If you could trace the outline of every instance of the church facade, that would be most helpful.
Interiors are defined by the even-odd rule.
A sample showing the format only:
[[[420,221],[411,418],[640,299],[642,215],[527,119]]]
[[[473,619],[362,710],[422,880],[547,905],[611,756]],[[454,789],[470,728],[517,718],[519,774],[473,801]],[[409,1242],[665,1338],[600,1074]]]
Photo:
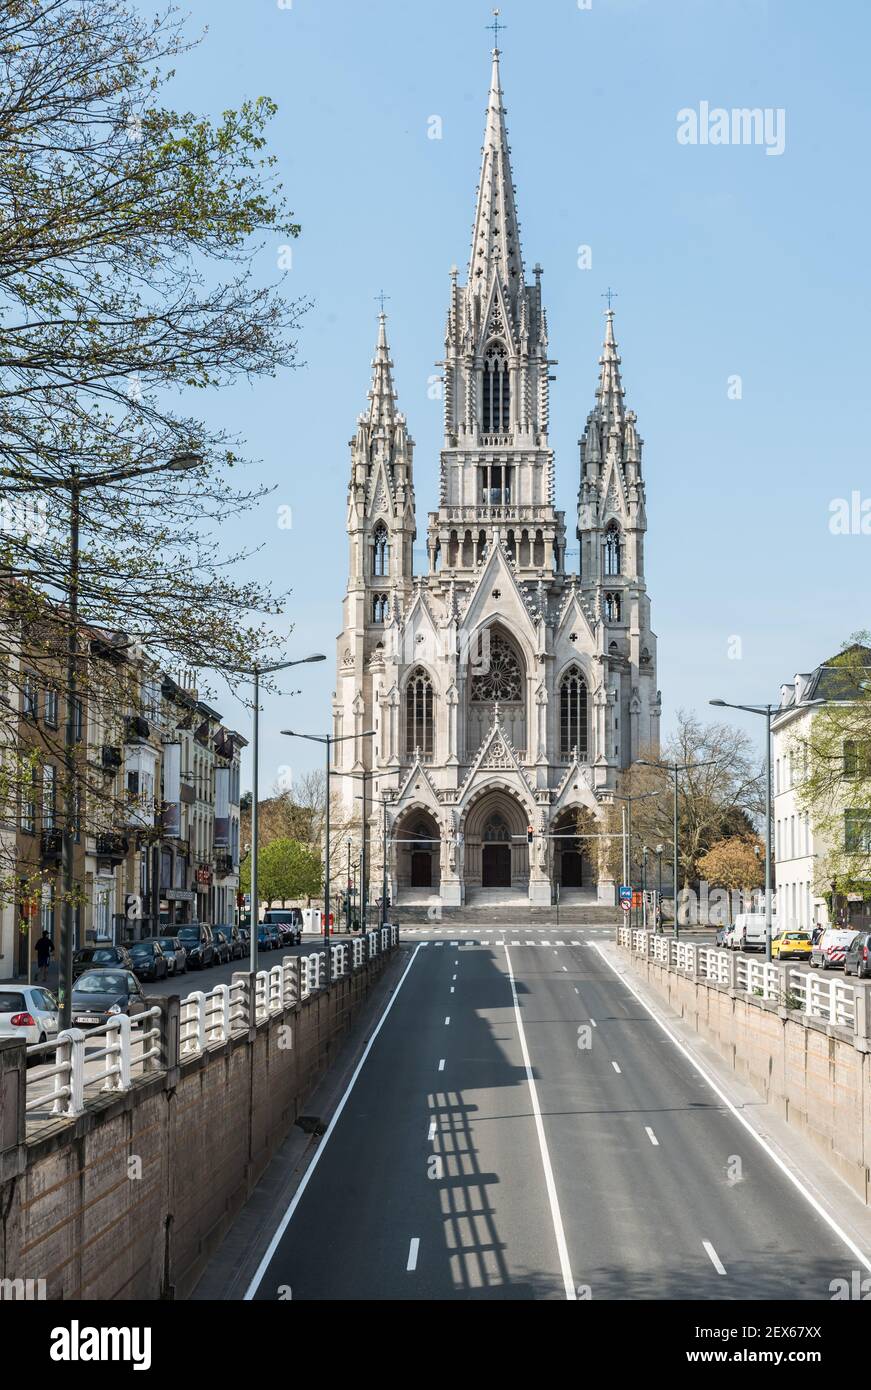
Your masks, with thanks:
[[[333,769],[344,812],[350,820],[364,792],[371,899],[380,896],[384,842],[392,902],[437,902],[447,908],[490,899],[549,904],[556,893],[613,905],[616,886],[598,832],[603,807],[620,796],[620,775],[638,755],[658,750],[660,706],[656,677],[656,649],[644,576],[645,502],[642,450],[634,413],[625,406],[612,310],[608,308],[594,404],[582,431],[576,532],[580,548],[577,572],[567,571],[565,514],[555,509],[555,462],[548,438],[552,360],[539,266],[529,283],[523,265],[502,95],[499,54],[495,49],[469,268],[464,281],[452,270],[442,373],[444,428],[438,507],[427,516],[427,573],[414,574],[413,545],[417,532],[411,436],[397,407],[385,314],[380,317],[371,388],[352,443],[348,499],[349,577],[337,653]]]

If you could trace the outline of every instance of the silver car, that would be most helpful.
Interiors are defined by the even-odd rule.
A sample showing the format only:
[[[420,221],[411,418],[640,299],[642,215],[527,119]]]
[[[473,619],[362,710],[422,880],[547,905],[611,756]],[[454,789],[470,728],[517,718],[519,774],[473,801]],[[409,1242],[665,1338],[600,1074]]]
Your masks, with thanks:
[[[29,1045],[46,1042],[57,1036],[59,1025],[59,1006],[53,995],[42,986],[34,985],[2,984],[0,988],[0,1038],[20,1038]]]

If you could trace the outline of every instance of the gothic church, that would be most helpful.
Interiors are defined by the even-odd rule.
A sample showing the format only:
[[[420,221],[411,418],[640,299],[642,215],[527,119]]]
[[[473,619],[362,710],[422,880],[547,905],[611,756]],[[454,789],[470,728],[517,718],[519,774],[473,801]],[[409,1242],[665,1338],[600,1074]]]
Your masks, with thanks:
[[[620,794],[620,776],[642,749],[658,749],[660,708],[656,679],[656,649],[644,577],[645,493],[636,416],[625,408],[612,311],[607,311],[598,385],[581,441],[577,530],[580,552],[578,573],[567,572],[565,514],[554,508],[554,457],[549,441],[550,348],[539,265],[528,283],[522,258],[497,49],[493,63],[470,261],[464,284],[452,270],[442,369],[444,424],[438,508],[427,517],[427,573],[413,574],[413,544],[417,532],[412,442],[404,415],[397,410],[385,315],[381,314],[367,408],[357,422],[348,495],[349,577],[337,653],[334,770],[346,815],[352,816],[364,789],[371,900],[381,895],[381,845],[386,838],[390,899],[395,903],[439,903],[444,909],[488,901],[549,904],[556,896],[613,905],[616,887],[600,839],[578,835],[579,820],[595,825],[603,806]]]

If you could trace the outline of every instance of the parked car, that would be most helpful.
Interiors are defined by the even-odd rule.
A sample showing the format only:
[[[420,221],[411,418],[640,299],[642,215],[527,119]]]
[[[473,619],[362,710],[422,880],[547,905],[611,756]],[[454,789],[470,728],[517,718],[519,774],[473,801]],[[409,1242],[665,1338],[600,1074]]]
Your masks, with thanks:
[[[127,1014],[132,1017],[146,1010],[150,1005],[134,973],[129,970],[105,968],[93,970],[79,977],[74,986],[71,1001],[71,1022],[74,1027],[88,1028],[103,1025],[118,1014]]]
[[[722,926],[716,929],[715,944],[718,947],[723,947],[726,943],[726,938],[730,929],[729,926]]]
[[[789,958],[803,960],[809,959],[812,949],[812,941],[809,933],[798,931],[782,931],[772,939],[771,955],[773,960],[784,960]]]
[[[107,944],[81,948],[73,953],[73,980],[90,969],[116,966],[125,969],[132,969],[132,964],[127,947]]]
[[[302,944],[303,920],[302,910],[298,908],[291,909],[269,909],[264,913],[263,924],[277,927],[282,944]]]
[[[239,928],[232,924],[222,923],[212,930],[222,932],[230,946],[231,960],[242,959],[246,956],[248,949],[246,941],[243,937]]]
[[[813,945],[811,954],[809,958],[811,966],[820,967],[824,970],[844,968],[846,952],[856,933],[854,929],[829,927],[822,934],[817,943]]]
[[[738,913],[731,929],[732,934],[729,940],[730,949],[749,952],[764,952],[766,948],[767,927],[764,912]],[[778,934],[779,928],[777,917],[773,915],[771,923],[772,938]]]
[[[169,976],[169,965],[158,940],[153,938],[146,938],[129,946],[128,951],[134,972],[139,979],[156,982]]]
[[[270,950],[279,948],[281,943],[279,934],[276,927],[262,922],[258,927],[258,948],[261,950]]]
[[[41,986],[29,985],[4,985],[0,986],[0,1038],[18,1038],[31,1045],[48,1041],[57,1034],[59,1025],[59,1006],[51,992]]]
[[[178,927],[177,934],[187,953],[188,964],[191,969],[201,969],[210,967],[216,963],[215,949],[211,929],[207,924],[192,922]]]
[[[167,960],[170,975],[175,976],[186,973],[188,968],[187,963],[187,952],[181,940],[176,936],[160,936],[155,938],[159,943]]]
[[[233,959],[232,947],[224,928],[217,926],[211,928],[215,954],[215,964],[222,964],[228,963]]]
[[[871,977],[871,931],[864,930],[856,933],[848,946],[845,954],[844,969],[845,975],[855,974],[859,979]]]
[[[732,923],[725,927],[722,944],[725,948],[730,950],[737,949],[735,938],[736,926]]]

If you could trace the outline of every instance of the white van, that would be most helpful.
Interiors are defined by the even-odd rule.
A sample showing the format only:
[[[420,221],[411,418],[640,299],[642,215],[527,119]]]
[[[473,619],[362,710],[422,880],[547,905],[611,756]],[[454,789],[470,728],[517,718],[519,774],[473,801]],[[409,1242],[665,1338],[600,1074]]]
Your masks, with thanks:
[[[730,933],[729,943],[732,949],[749,952],[758,951],[764,953],[766,949],[767,930],[764,912],[738,913]],[[778,935],[778,918],[772,914],[771,925],[772,938]]]
[[[828,927],[822,934],[819,940],[813,947],[810,958],[810,966],[821,966],[823,970],[832,969],[843,969],[847,947],[857,934],[856,929]]]

